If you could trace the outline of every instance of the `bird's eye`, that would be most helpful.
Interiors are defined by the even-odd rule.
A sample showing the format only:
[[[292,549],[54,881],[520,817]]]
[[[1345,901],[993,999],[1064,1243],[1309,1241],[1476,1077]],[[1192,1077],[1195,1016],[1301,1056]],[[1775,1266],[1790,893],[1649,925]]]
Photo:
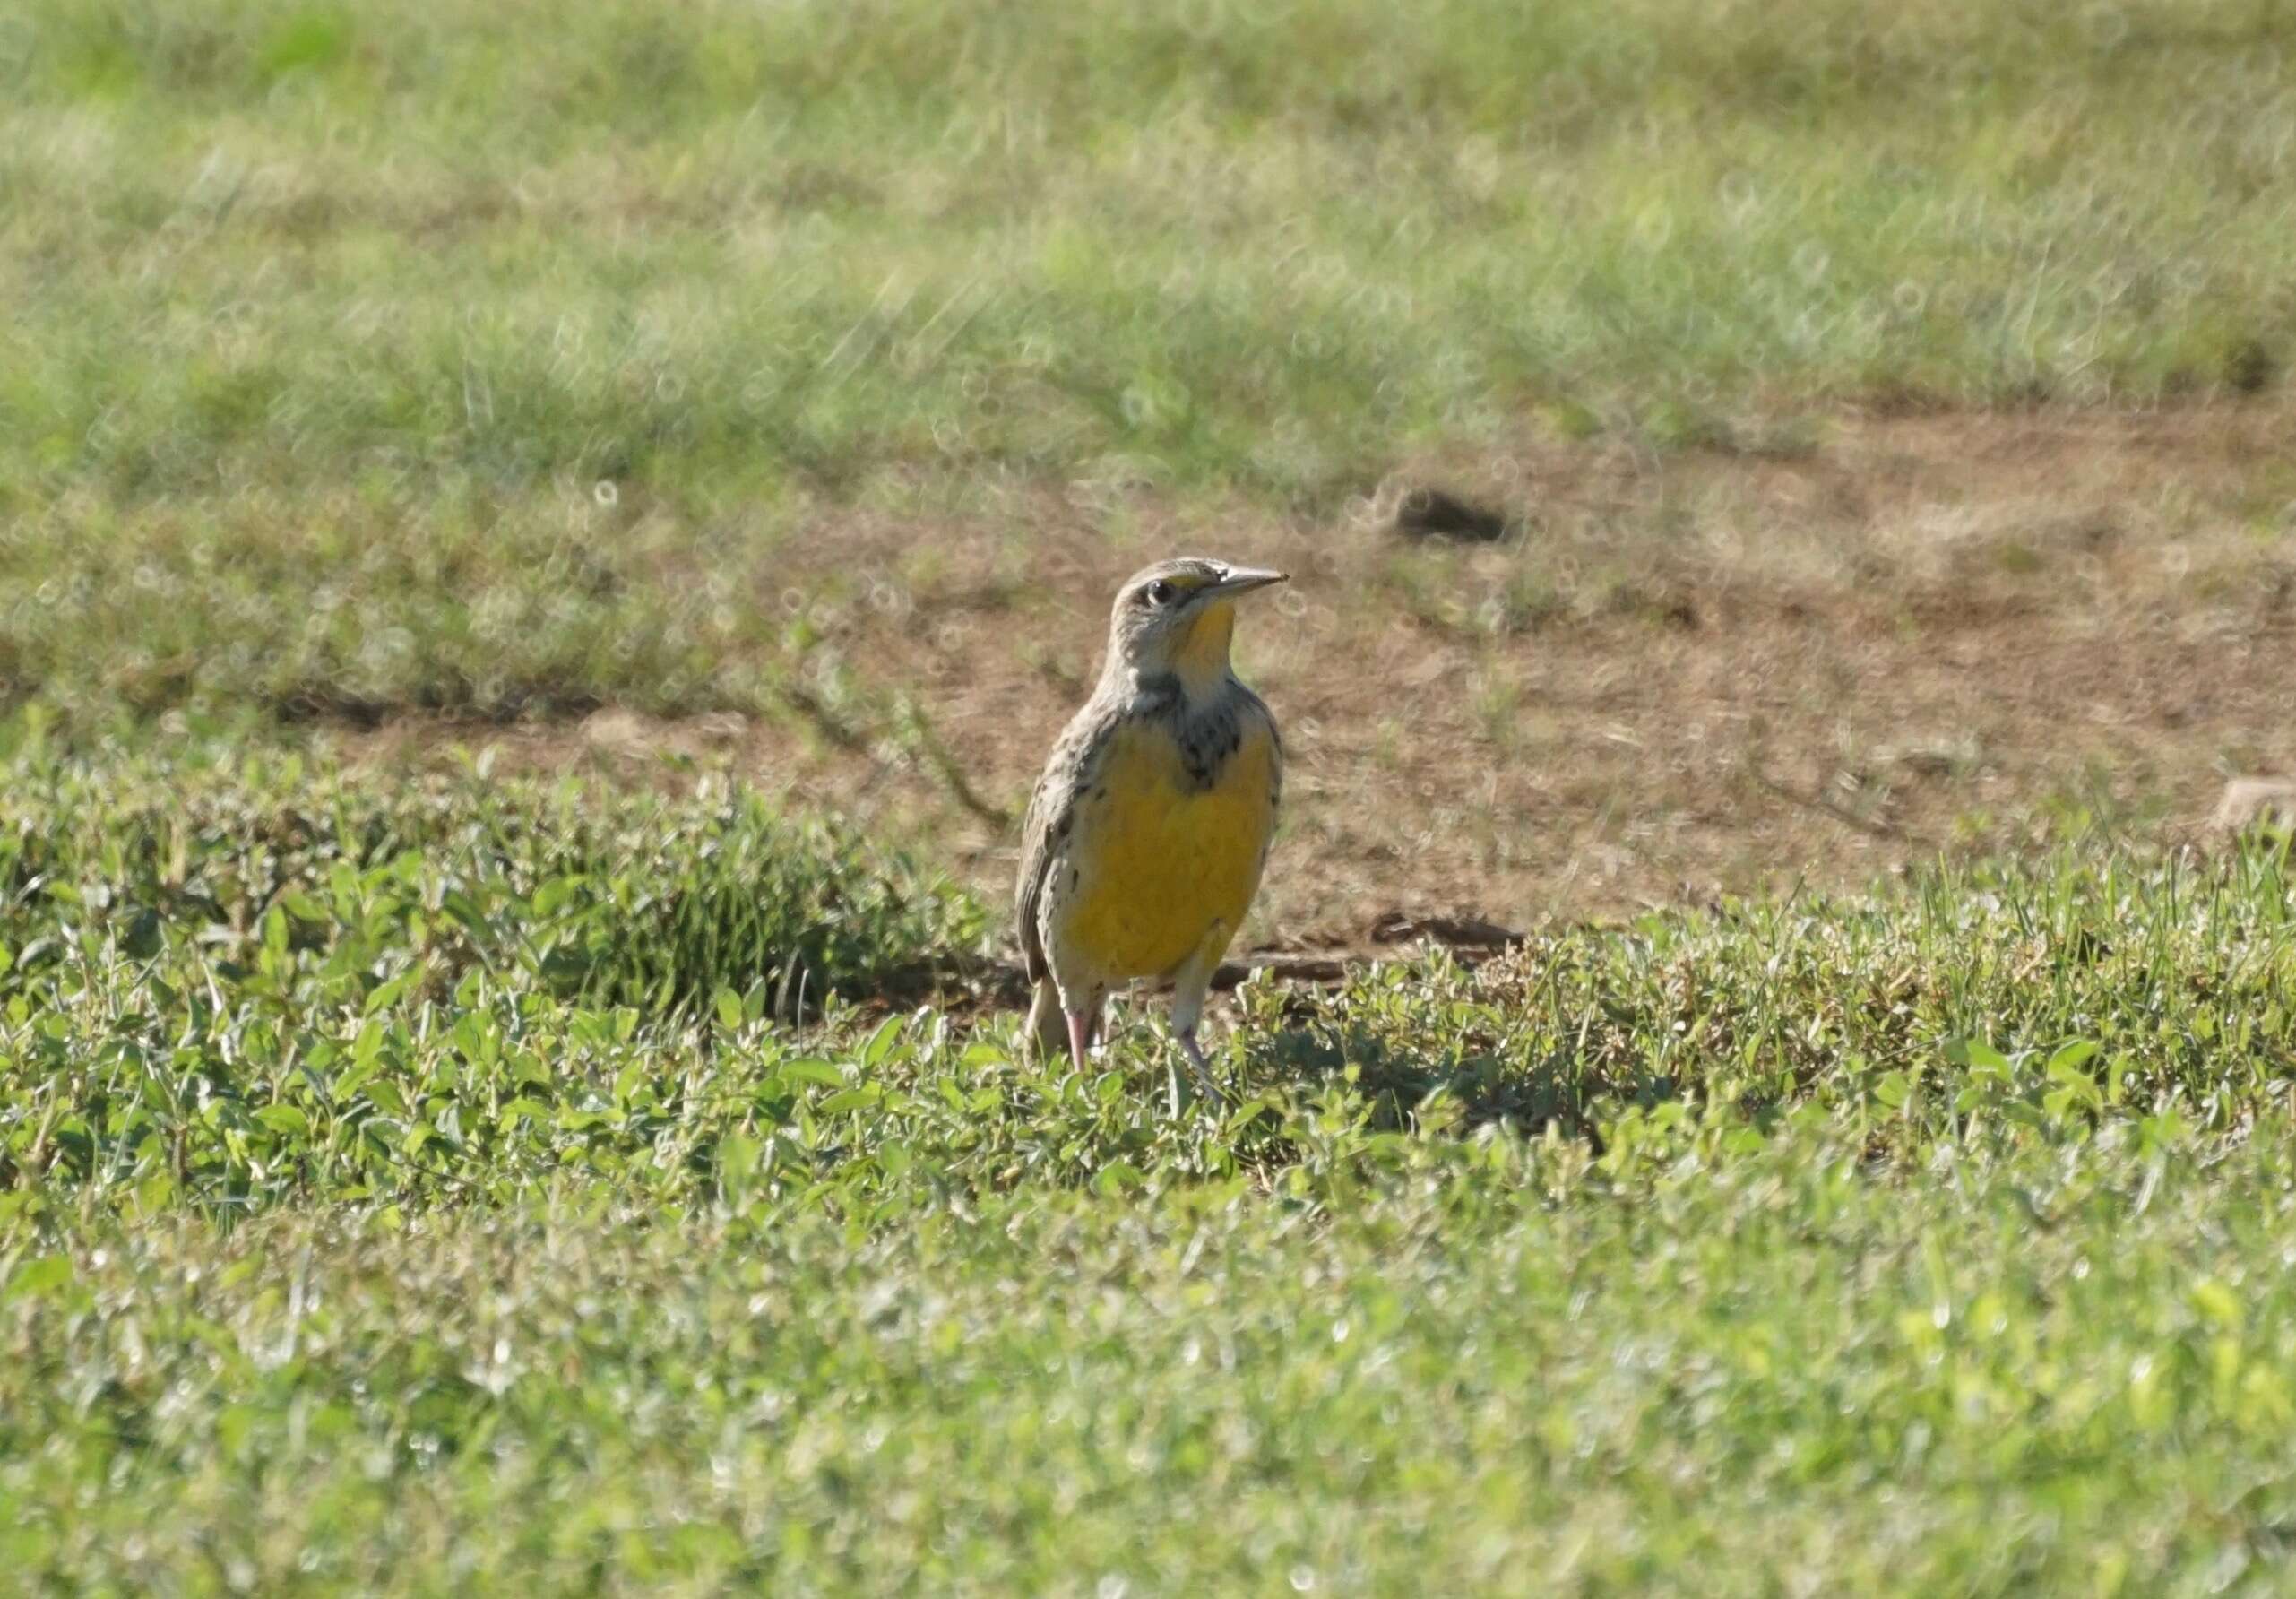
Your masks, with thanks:
[[[1150,604],[1160,607],[1170,604],[1175,596],[1176,591],[1174,586],[1170,581],[1159,579],[1149,585],[1145,592],[1145,597]]]

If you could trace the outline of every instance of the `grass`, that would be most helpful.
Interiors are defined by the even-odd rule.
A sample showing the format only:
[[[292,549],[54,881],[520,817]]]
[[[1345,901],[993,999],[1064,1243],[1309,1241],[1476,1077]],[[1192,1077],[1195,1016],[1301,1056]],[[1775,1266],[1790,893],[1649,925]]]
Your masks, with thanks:
[[[1294,1160],[1279,1105],[1299,1085],[1348,1085],[1379,1126],[1550,1126],[1606,1151],[1685,1102],[1726,1106],[1758,1127],[1800,1105],[1885,1116],[1865,1132],[1873,1152],[1916,1154],[1989,1119],[2057,1127],[2126,1118],[2231,1136],[2276,1086],[2296,1048],[2296,921],[2280,855],[2265,847],[2205,868],[2065,851],[2044,864],[1945,874],[1878,902],[1803,898],[1547,935],[1481,971],[1385,966],[1331,996],[1248,989],[1236,1110],[1171,1121],[1144,1054],[1083,1074],[1018,1064],[1007,1026],[964,1025],[984,919],[962,895],[825,831],[782,826],[754,804],[631,798],[480,781],[384,797],[335,775],[195,750],[184,759],[65,756],[30,740],[14,754],[0,876],[0,1001],[13,1089],[0,1107],[0,1216],[79,1206],[233,1214],[303,1199],[430,1206],[472,1195],[531,1201],[585,1180],[686,1213],[721,1194],[730,1143],[742,1183],[850,1217],[902,1209],[953,1185],[983,1192],[1026,1180],[1122,1189],[1163,1166],[1225,1177]],[[957,1006],[886,1013],[902,991]]]
[[[2291,1530],[2292,1183],[2287,1121],[2274,1113],[2245,1146],[2210,1155],[2107,1136],[2076,1150],[1944,1146],[1917,1170],[1877,1177],[1839,1137],[1808,1128],[1620,1180],[1595,1178],[1569,1149],[1413,1145],[1368,1194],[1310,1181],[1286,1205],[1222,1187],[1115,1206],[1032,1192],[889,1231],[562,1208],[510,1219],[462,1210],[415,1221],[288,1214],[223,1234],[183,1224],[81,1234],[69,1252],[24,1263],[0,1313],[0,1493],[11,1570],[37,1586],[419,1594],[457,1586],[560,1591],[1003,1592],[1545,1591],[2274,1591]]]
[[[0,994],[56,998],[37,986],[99,952],[185,985],[250,981],[289,1007],[369,1006],[378,990],[434,997],[471,974],[523,982],[557,996],[678,1013],[695,1008],[733,974],[773,975],[776,1015],[794,1020],[827,981],[882,994],[918,986],[931,962],[980,940],[979,914],[911,863],[877,853],[833,826],[788,825],[758,800],[706,780],[682,803],[578,784],[492,783],[479,768],[450,783],[386,788],[306,774],[300,756],[210,746],[184,762],[76,758],[54,752],[37,717],[19,725],[7,800],[0,802],[0,940],[7,954]]]
[[[1532,418],[1650,445],[1773,448],[1838,404],[2115,403],[2273,387],[2292,350],[2290,115],[2278,67],[2296,20],[2271,0],[2132,4],[2091,14],[2049,4],[1929,4],[1886,22],[1844,0],[1761,6],[1511,7],[1273,4],[1150,20],[1113,5],[587,5],[577,19],[405,0],[358,7],[263,0],[219,8],[32,0],[0,37],[0,289],[14,308],[0,350],[0,577],[26,596],[0,623],[0,675],[10,694],[136,708],[565,710],[611,699],[665,710],[756,705],[783,670],[773,598],[790,542],[824,512],[1003,515],[1014,491],[1055,485],[1116,508],[1149,486],[1190,503],[1325,518],[1414,450],[1492,447]]]
[[[1746,4],[864,4],[25,0],[0,19],[0,1586],[38,1592],[2273,1592],[2295,1534],[2296,909],[2284,831],[2193,851],[2032,808],[2045,791],[2151,798],[2274,759],[2291,485],[2271,449],[2296,348],[2294,13],[2282,0]],[[994,910],[943,869],[993,875],[1050,699],[1075,696],[1105,568],[1182,540],[1286,561],[1304,580],[1245,644],[1294,737],[1294,812],[1271,894],[1287,923],[1472,888],[1498,915],[1572,894],[1876,870],[1929,831],[1961,850],[1861,895],[1788,892],[1549,929],[1479,969],[1414,953],[1322,990],[1247,983],[1218,1054],[1232,1102],[1180,1099],[1170,1047],[1134,1007],[1100,1059],[1021,1059]],[[1486,548],[1399,549],[1383,510],[1429,471],[1515,530]],[[2158,412],[2056,437],[2009,413]],[[491,754],[458,756],[438,723],[493,722]]]
[[[385,797],[325,767],[199,747],[75,754],[17,728],[6,781],[9,892],[0,929],[0,1537],[32,1586],[430,1593],[451,1584],[594,1589],[1252,1591],[1280,1579],[1356,1593],[1521,1586],[1765,1592],[1807,1581],[1919,1591],[2264,1586],[2290,1534],[2290,1067],[2296,1062],[2296,909],[2283,836],[2206,860],[2136,856],[2098,841],[2027,865],[1932,875],[1869,899],[1745,904],[1558,933],[1475,972],[1434,959],[1381,967],[1327,993],[1247,986],[1225,1063],[1239,1102],[1164,1108],[1170,1048],[1139,1026],[1084,1070],[1020,1063],[1010,1019],[970,1019],[980,913],[895,861],[700,793],[638,802],[475,775]],[[643,929],[646,898],[684,908],[663,928],[555,962],[573,900]],[[716,892],[729,853],[784,883],[791,918],[769,936],[756,903]],[[823,1010],[798,1022],[775,996],[779,950],[804,950]],[[954,1003],[886,1010],[884,972],[923,962]],[[668,955],[698,1005],[655,997]]]

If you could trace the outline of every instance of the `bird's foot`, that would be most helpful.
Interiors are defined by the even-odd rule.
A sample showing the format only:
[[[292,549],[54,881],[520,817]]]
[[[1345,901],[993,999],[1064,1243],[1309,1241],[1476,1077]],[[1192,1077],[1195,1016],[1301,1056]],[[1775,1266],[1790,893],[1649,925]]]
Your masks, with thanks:
[[[1228,1096],[1214,1080],[1206,1056],[1198,1043],[1194,1029],[1177,1033],[1177,1038],[1187,1060],[1193,1076],[1204,1098],[1225,1104]]]

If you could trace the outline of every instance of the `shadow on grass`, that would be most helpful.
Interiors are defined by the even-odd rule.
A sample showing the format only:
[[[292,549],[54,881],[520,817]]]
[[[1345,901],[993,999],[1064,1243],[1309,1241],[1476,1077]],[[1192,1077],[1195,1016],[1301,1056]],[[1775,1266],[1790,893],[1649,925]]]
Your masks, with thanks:
[[[1552,1127],[1564,1136],[1585,1139],[1600,1154],[1602,1141],[1596,1122],[1585,1113],[1589,1096],[1584,1075],[1567,1050],[1532,1062],[1494,1052],[1451,1045],[1431,1050],[1399,1047],[1393,1035],[1326,1013],[1309,1019],[1289,1019],[1283,1027],[1250,1039],[1245,1048],[1252,1078],[1316,1091],[1349,1083],[1372,1107],[1372,1126],[1385,1130],[1410,1130],[1423,1125],[1432,1106],[1444,1105],[1443,1121],[1463,1134],[1497,1122],[1532,1135]],[[1672,1084],[1653,1084],[1653,1098],[1671,1097]]]

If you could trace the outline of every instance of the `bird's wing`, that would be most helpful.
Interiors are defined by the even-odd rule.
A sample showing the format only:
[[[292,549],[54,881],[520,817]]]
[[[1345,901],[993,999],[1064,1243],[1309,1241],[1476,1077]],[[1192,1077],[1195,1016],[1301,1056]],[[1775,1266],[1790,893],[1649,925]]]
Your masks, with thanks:
[[[1068,837],[1077,797],[1087,785],[1085,781],[1121,721],[1120,708],[1095,701],[1083,708],[1057,741],[1031,798],[1025,819],[1021,865],[1016,888],[1016,914],[1024,972],[1031,984],[1044,978],[1047,967],[1039,930],[1039,909],[1045,880],[1055,853]]]

